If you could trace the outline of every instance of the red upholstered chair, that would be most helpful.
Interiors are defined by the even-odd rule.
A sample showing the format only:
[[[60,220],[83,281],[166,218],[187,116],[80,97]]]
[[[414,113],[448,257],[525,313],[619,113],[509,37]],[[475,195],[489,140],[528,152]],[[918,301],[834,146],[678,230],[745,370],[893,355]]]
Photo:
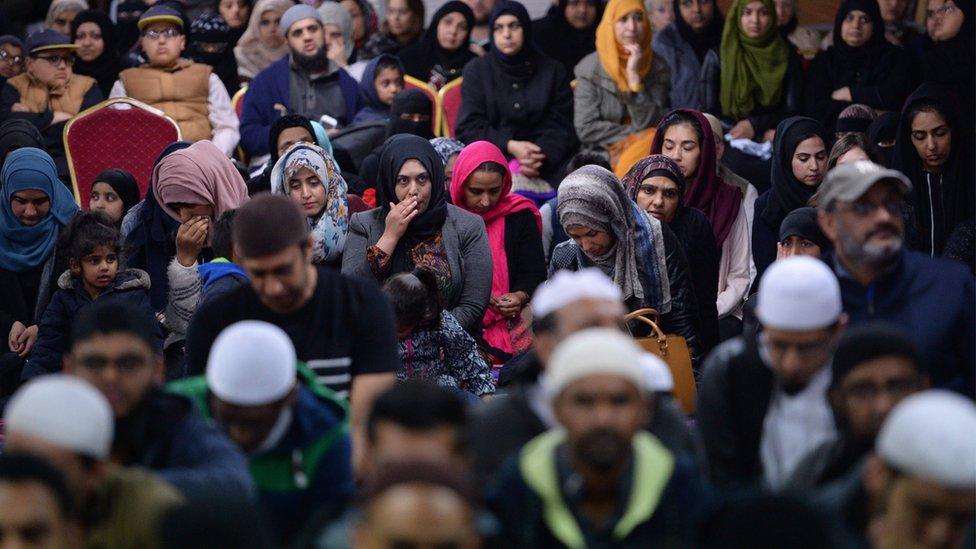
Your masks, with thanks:
[[[442,136],[454,138],[456,133],[455,128],[462,102],[462,90],[463,76],[449,82],[440,90],[438,95],[441,108],[441,118],[443,119]]]
[[[88,208],[90,193],[96,176],[105,169],[118,168],[127,170],[133,174],[139,186],[140,196],[144,196],[149,184],[153,163],[161,151],[169,144],[182,138],[177,123],[161,111],[131,98],[120,97],[107,100],[81,112],[66,124],[63,135],[66,153],[75,198],[84,210]]]
[[[431,122],[433,135],[437,136],[441,135],[440,106],[438,92],[429,84],[409,75],[404,75],[404,83],[405,89],[419,89],[430,99],[433,107],[433,116]]]
[[[245,84],[236,92],[231,99],[232,106],[235,112],[239,119],[241,119],[243,111],[244,104],[244,100],[245,96],[248,86]]]

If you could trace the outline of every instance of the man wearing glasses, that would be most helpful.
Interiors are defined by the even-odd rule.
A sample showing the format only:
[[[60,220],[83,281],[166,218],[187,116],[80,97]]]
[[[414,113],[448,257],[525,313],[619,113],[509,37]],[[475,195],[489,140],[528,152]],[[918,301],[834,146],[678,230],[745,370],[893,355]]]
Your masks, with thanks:
[[[57,165],[59,176],[65,181],[69,181],[62,137],[64,123],[81,111],[100,102],[103,98],[95,80],[90,77],[74,74],[72,68],[75,60],[74,51],[77,47],[69,38],[53,30],[47,29],[30,34],[25,47],[28,53],[25,61],[26,72],[8,79],[0,93],[0,119],[24,119],[34,124],[42,134],[47,152],[51,155]]]
[[[934,387],[952,389],[972,396],[974,367],[976,363],[976,319],[974,315],[974,282],[966,267],[960,263],[907,250],[904,244],[906,222],[913,223],[911,209],[905,201],[913,192],[909,179],[899,172],[883,168],[868,161],[859,161],[839,166],[829,172],[821,186],[818,220],[826,236],[833,242],[834,252],[826,260],[839,278],[844,308],[854,326],[874,320],[889,322],[910,333],[925,360],[926,371]]]
[[[233,110],[228,93],[224,85],[209,65],[199,64],[180,56],[186,45],[182,18],[175,9],[165,6],[154,6],[144,13],[137,23],[141,33],[141,45],[149,64],[122,71],[110,93],[110,97],[130,97],[151,105],[163,111],[177,122],[184,140],[189,141],[211,140],[215,146],[229,156],[234,152],[239,138],[237,117]]]
[[[756,315],[761,325],[760,330],[747,330],[742,336],[726,341],[714,350],[704,366],[697,411],[713,482],[722,487],[761,485],[776,491],[787,488],[798,466],[809,453],[837,437],[834,420],[827,397],[831,379],[831,357],[848,320],[842,311],[840,289],[836,277],[821,260],[805,256],[793,256],[774,262],[762,276],[757,297]]]

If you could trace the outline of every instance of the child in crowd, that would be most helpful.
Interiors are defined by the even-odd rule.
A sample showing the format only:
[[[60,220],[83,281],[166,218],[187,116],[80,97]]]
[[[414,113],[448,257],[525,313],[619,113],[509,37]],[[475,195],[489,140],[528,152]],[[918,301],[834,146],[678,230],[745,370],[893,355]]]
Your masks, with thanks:
[[[212,229],[212,241],[211,246],[215,256],[213,260],[197,267],[202,285],[198,306],[227,293],[249,282],[246,272],[237,264],[233,248],[232,231],[237,209],[227,211],[220,215],[214,223]]]
[[[178,123],[184,140],[192,142],[211,140],[225,155],[230,156],[235,152],[239,139],[239,120],[231,104],[227,89],[209,65],[194,62],[181,56],[186,46],[184,22],[179,12],[168,6],[158,4],[145,11],[139,19],[140,43],[148,61],[146,65],[127,69],[121,72],[110,93],[111,98],[127,96],[149,104],[163,111]]]
[[[110,221],[116,227],[120,227],[122,220],[127,212],[140,201],[140,192],[136,181],[132,174],[125,169],[113,169],[105,170],[96,176],[90,195],[89,210],[98,211]]]
[[[424,269],[417,269],[410,273],[402,273],[391,278],[382,286],[393,306],[397,324],[398,348],[401,366],[397,372],[398,379],[425,379],[434,381],[439,385],[456,389],[461,392],[483,397],[494,392],[494,384],[488,364],[479,353],[476,343],[451,314],[443,309],[434,273]]]
[[[369,62],[364,71],[363,77],[360,83],[360,90],[365,106],[354,118],[353,124],[378,120],[387,120],[390,115],[390,108],[397,93],[404,89],[404,70],[400,61],[397,57],[387,54],[382,54]]]
[[[67,258],[69,269],[58,278],[58,288],[44,312],[39,323],[38,339],[24,368],[23,378],[28,379],[40,375],[60,371],[62,363],[61,356],[67,350],[74,320],[80,312],[97,300],[119,300],[152,312],[148,291],[150,284],[149,274],[137,269],[119,270],[120,235],[107,218],[97,212],[86,212],[78,215],[66,226],[59,242],[59,255]]]

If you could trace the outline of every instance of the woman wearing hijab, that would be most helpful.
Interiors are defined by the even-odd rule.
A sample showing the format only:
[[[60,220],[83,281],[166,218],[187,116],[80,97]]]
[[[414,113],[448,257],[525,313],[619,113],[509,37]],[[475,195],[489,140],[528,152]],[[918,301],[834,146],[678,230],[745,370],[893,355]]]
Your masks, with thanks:
[[[757,271],[756,280],[760,279],[765,270],[776,258],[779,228],[785,217],[793,210],[807,206],[825,176],[829,149],[831,142],[827,130],[815,119],[804,117],[792,117],[783,121],[777,126],[773,149],[771,173],[771,187],[756,200],[752,232],[752,257]]]
[[[417,136],[429,141],[433,136],[431,121],[433,117],[433,105],[429,97],[422,91],[413,88],[400,91],[394,98],[387,126],[386,138],[396,135],[405,134]],[[360,165],[358,172],[362,177],[368,187],[380,188],[378,181],[381,176],[379,172],[380,158],[387,145],[386,141],[367,154]]]
[[[707,53],[714,48],[719,47],[723,32],[724,21],[714,0],[673,0],[674,21],[661,32],[654,36],[653,51],[658,57],[666,62],[671,71],[670,104],[672,108],[700,108],[702,103],[700,87],[701,70]]]
[[[897,134],[897,130],[900,118],[900,113],[896,112],[886,112],[873,121],[869,126],[867,132],[867,137],[870,144],[876,147],[881,155],[884,165],[888,167],[892,167],[892,155]]]
[[[725,24],[720,47],[712,50],[706,55],[702,70],[701,85],[702,110],[717,115],[733,139],[751,139],[758,142],[772,141],[772,132],[780,121],[799,110],[803,92],[802,81],[802,70],[798,56],[777,31],[774,0],[736,0],[730,8]]]
[[[266,192],[271,190],[271,180],[273,168],[283,153],[294,144],[300,142],[320,145],[331,157],[333,153],[331,144],[326,134],[325,141],[318,141],[317,133],[311,122],[302,115],[294,114],[289,114],[281,117],[272,124],[269,134],[269,147],[270,155],[269,160],[262,171],[247,182],[248,194],[252,196],[260,192]]]
[[[237,63],[239,76],[246,81],[253,79],[256,74],[284,56],[289,52],[288,46],[283,31],[280,27],[281,17],[286,10],[295,4],[290,0],[258,0],[252,9],[247,28],[234,47],[234,53]]]
[[[19,119],[11,119],[0,123],[0,167],[3,164],[7,156],[15,150],[27,147],[32,147],[40,149],[44,149],[44,140],[36,126],[27,120]]]
[[[366,278],[382,283],[395,274],[412,271],[415,267],[423,267],[434,272],[447,309],[470,334],[480,335],[482,318],[489,301],[492,284],[491,253],[483,221],[478,217],[448,203],[443,183],[443,164],[428,140],[412,135],[394,135],[387,140],[379,162],[378,199],[381,207],[353,215],[343,257],[342,270],[344,274]]]
[[[903,101],[911,90],[911,70],[907,55],[902,48],[889,43],[884,36],[885,27],[876,0],[845,0],[838,12],[834,24],[835,44],[816,55],[807,75],[804,103],[807,114],[829,128],[833,128],[835,121],[842,110],[853,103],[861,103],[878,110],[899,110]]]
[[[462,70],[468,62],[477,57],[469,48],[470,33],[474,25],[474,14],[469,6],[459,0],[451,0],[435,12],[430,25],[419,42],[404,49],[399,55],[407,74],[431,85],[436,89],[461,76]]]
[[[944,87],[937,84],[927,83],[919,87],[908,99],[902,112],[893,155],[893,168],[905,174],[912,181],[913,195],[912,206],[915,237],[913,248],[933,256],[941,254],[947,239],[958,224],[974,215],[974,192],[972,162],[972,142],[963,118],[955,109],[954,96]]]
[[[719,266],[716,305],[718,313],[721,341],[736,335],[741,331],[742,308],[751,280],[749,224],[742,198],[742,191],[719,177],[716,168],[717,158],[711,126],[702,113],[688,109],[679,109],[666,116],[658,126],[651,149],[652,154],[663,154],[677,163],[688,186],[681,200],[681,204],[701,210],[711,223],[715,244],[721,252]]]
[[[379,32],[375,33],[368,39],[363,47],[363,59],[370,59],[382,53],[397,55],[404,49],[416,43],[423,33],[423,26],[425,18],[425,9],[423,0],[388,0],[386,8],[386,13]]]
[[[348,11],[335,1],[328,1],[322,3],[317,9],[322,21],[325,32],[328,58],[341,67],[348,70],[349,66],[356,62],[356,53],[353,38],[353,23]],[[357,79],[361,76],[361,72],[355,75]]]
[[[353,26],[353,36],[354,46],[357,51],[362,50],[369,39],[378,32],[379,22],[375,10],[369,0],[341,0],[339,4],[346,9],[351,18]]]
[[[89,9],[88,3],[84,0],[52,0],[48,9],[45,21],[45,28],[52,29],[66,36],[71,36],[72,23],[75,17],[81,12]]]
[[[71,39],[78,47],[73,68],[75,73],[94,78],[104,97],[108,97],[111,88],[123,68],[119,53],[115,26],[107,15],[98,10],[84,10],[76,16],[71,25]]]
[[[720,254],[713,237],[711,224],[701,211],[681,204],[686,184],[680,168],[674,161],[663,155],[651,155],[641,160],[631,168],[622,180],[629,196],[640,208],[671,229],[683,249],[687,260],[690,278],[695,291],[700,328],[699,333],[703,357],[719,342],[719,328],[716,302],[717,296]]]
[[[587,55],[595,51],[596,30],[603,13],[603,3],[599,0],[560,0],[557,4],[550,6],[546,15],[541,19],[533,21],[532,30],[535,46],[539,51],[561,63],[566,70],[570,71]]]
[[[495,145],[486,141],[476,141],[467,146],[459,155],[454,167],[454,175],[450,188],[451,201],[458,207],[481,217],[485,224],[491,253],[492,269],[491,299],[482,321],[483,339],[489,353],[496,359],[492,362],[502,363],[526,349],[530,341],[524,326],[519,320],[537,286],[545,281],[547,273],[541,238],[542,219],[533,202],[512,192],[512,177],[505,157]]]
[[[187,56],[196,62],[210,65],[225,87],[229,95],[233,96],[239,88],[238,66],[235,57],[228,54],[235,46],[235,38],[231,29],[221,16],[209,13],[200,15],[191,23],[188,39]]]
[[[653,308],[661,314],[662,330],[684,336],[695,358],[702,356],[696,298],[681,246],[670,230],[631,201],[620,182],[609,170],[589,164],[569,174],[559,186],[557,211],[560,224],[571,239],[554,246],[549,267],[549,275],[563,269],[575,271],[595,266],[612,279],[622,292],[627,309]]]
[[[89,207],[90,211],[99,211],[117,227],[120,227],[126,213],[139,203],[139,190],[137,182],[131,173],[123,169],[108,169],[95,176],[90,195]]]
[[[953,91],[960,104],[959,113],[973,113],[976,90],[976,72],[973,61],[976,57],[976,14],[972,0],[934,0],[928,5],[927,33],[923,40],[923,51],[920,64],[923,81],[943,84]],[[968,129],[972,132],[972,120]]]
[[[300,142],[291,146],[273,166],[271,181],[271,192],[288,196],[301,206],[305,214],[313,240],[312,251],[314,263],[340,267],[348,229],[349,216],[347,196],[347,186],[336,163],[325,150],[313,144]]]
[[[576,85],[574,103],[574,124],[577,135],[584,149],[600,153],[614,160],[629,142],[628,138],[653,127],[667,110],[670,80],[668,64],[659,57],[653,58],[649,17],[641,0],[611,0],[607,5],[597,30],[596,51],[585,57],[575,68]]]
[[[0,173],[0,337],[4,337],[0,348],[26,357],[37,338],[37,321],[47,304],[55,278],[67,267],[56,256],[56,245],[61,230],[79,210],[71,194],[58,178],[54,162],[48,154],[41,149],[29,147],[19,149],[9,154]]]
[[[230,29],[229,39],[230,49],[234,47],[247,29],[251,11],[253,7],[252,0],[214,0],[215,13],[221,17]]]
[[[575,151],[577,142],[571,120],[573,100],[568,74],[561,64],[535,49],[531,34],[531,20],[521,3],[506,0],[496,5],[491,14],[490,22],[492,46],[488,54],[471,62],[465,69],[462,90],[463,101],[456,126],[458,140],[468,143],[481,139],[489,141],[517,162],[519,173],[529,178],[541,178],[556,186],[563,167]]]
[[[450,189],[452,181],[454,167],[458,156],[465,146],[464,143],[452,138],[444,137],[438,137],[430,140],[431,144],[440,157],[443,162],[445,174],[444,180],[445,188]]]

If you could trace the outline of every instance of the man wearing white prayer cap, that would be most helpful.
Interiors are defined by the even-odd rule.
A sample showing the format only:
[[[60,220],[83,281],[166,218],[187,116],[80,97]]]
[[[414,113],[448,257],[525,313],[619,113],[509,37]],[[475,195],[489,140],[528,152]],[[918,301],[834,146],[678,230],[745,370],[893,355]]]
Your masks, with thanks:
[[[973,528],[976,511],[976,405],[969,399],[945,390],[927,390],[905,398],[888,415],[877,438],[874,453],[839,486],[841,490],[824,498],[822,502],[840,518],[851,536],[865,546],[888,548],[900,547],[944,549],[966,547],[967,532]]]
[[[504,465],[488,493],[488,505],[498,516],[504,538],[521,545],[582,547],[589,546],[654,547],[667,541],[682,546],[679,531],[701,496],[701,478],[691,461],[675,454],[645,428],[650,408],[646,371],[641,363],[643,352],[630,336],[612,328],[589,328],[573,334],[557,345],[541,381],[560,426],[531,439],[518,453],[517,461]]]
[[[280,543],[288,543],[315,510],[328,505],[342,505],[351,494],[353,487],[350,440],[348,436],[345,407],[332,391],[316,382],[314,373],[304,363],[298,362],[293,342],[282,329],[265,321],[245,320],[230,325],[216,337],[210,351],[205,375],[171,384],[170,389],[194,399],[204,414],[211,417],[249,457],[251,472],[262,502],[270,517],[272,529]]]
[[[475,470],[488,476],[498,468],[509,455],[531,439],[556,425],[551,406],[538,382],[539,375],[544,371],[555,347],[570,335],[587,328],[600,327],[624,331],[623,317],[626,312],[620,288],[597,268],[589,268],[576,271],[559,271],[535,291],[532,302],[533,347],[528,352],[514,358],[502,370],[498,386],[507,392],[503,395],[498,395],[475,412],[470,423],[472,453],[477,461]],[[681,412],[671,397],[665,395],[650,399],[649,431],[654,434],[667,446],[675,451],[695,454],[701,446],[687,425]]]
[[[63,474],[79,513],[85,546],[140,548],[158,545],[160,521],[166,511],[182,501],[179,493],[171,486],[147,472],[115,466],[109,460],[115,420],[108,400],[94,387],[77,377],[54,374],[37,378],[23,386],[13,395],[4,412],[5,432],[4,451],[9,454],[32,455],[45,461]]]
[[[807,453],[836,437],[836,430],[827,395],[831,379],[830,358],[848,319],[842,311],[839,286],[835,275],[823,262],[809,257],[796,256],[779,261],[768,268],[760,282],[756,311],[761,328],[721,344],[711,355],[705,365],[698,403],[698,418],[706,447],[713,480],[720,485],[763,482],[768,488],[781,489],[787,485],[794,470]]]

